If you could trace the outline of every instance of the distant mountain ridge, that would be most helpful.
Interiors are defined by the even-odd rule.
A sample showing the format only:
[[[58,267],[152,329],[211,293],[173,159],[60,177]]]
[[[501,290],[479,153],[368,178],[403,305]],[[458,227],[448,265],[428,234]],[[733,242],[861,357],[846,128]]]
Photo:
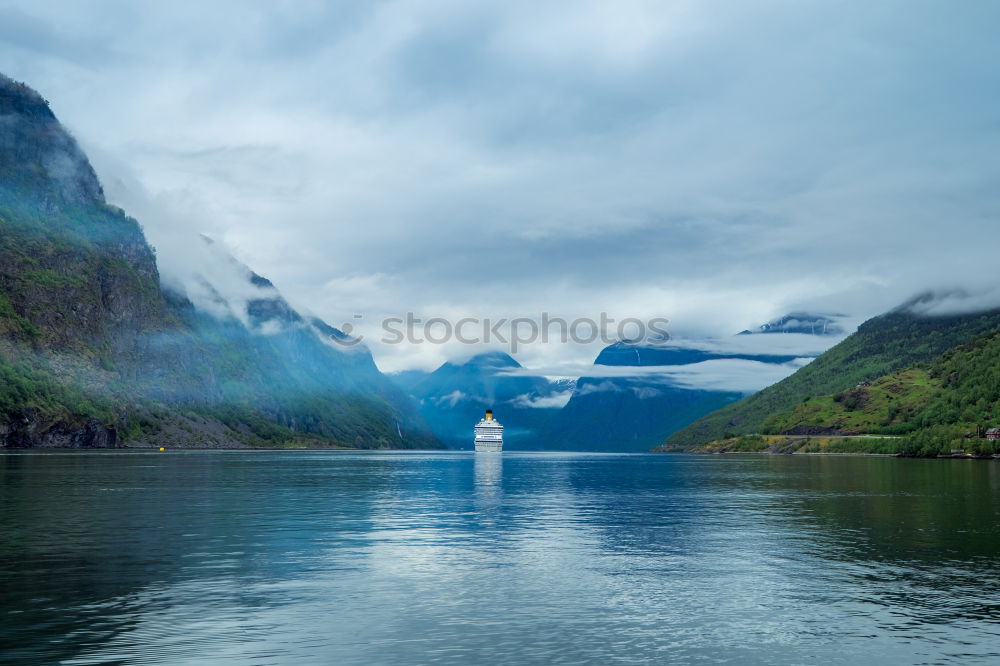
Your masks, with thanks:
[[[595,365],[639,367],[646,366],[672,366],[687,365],[711,360],[730,359],[736,358],[771,363],[784,363],[795,359],[797,355],[777,352],[763,353],[721,349],[717,350],[702,349],[694,345],[700,341],[678,341],[656,345],[644,345],[631,342],[618,341],[601,350],[594,362]]]
[[[505,447],[514,449],[534,446],[541,429],[559,406],[531,406],[568,389],[565,384],[548,382],[545,378],[517,375],[521,366],[513,357],[503,352],[485,352],[460,362],[446,362],[431,373],[407,372],[391,377],[419,403],[421,413],[436,435],[450,447],[459,449],[472,447],[472,428],[488,407],[494,409],[497,417],[505,426]]]
[[[645,451],[669,434],[705,414],[743,397],[743,393],[728,391],[699,390],[677,386],[658,376],[598,377],[580,377],[566,406],[552,418],[539,445],[566,450],[600,451],[604,450]],[[620,341],[603,348],[594,361],[595,366],[631,367],[682,366],[720,359],[745,358],[737,353],[723,353],[670,345],[643,345]],[[792,360],[793,356],[754,355],[748,358],[764,362],[782,363]]]
[[[165,443],[178,446],[346,445],[364,447],[439,447],[412,402],[379,372],[364,346],[345,348],[333,341],[347,339],[342,332],[296,312],[267,280],[231,259],[219,259],[245,286],[251,298],[236,303],[207,279],[201,285],[218,310],[210,313],[196,307],[183,290],[161,287],[155,255],[137,222],[106,202],[93,167],[36,91],[0,75],[0,380],[0,447],[47,446],[100,447]]]
[[[667,376],[638,374],[634,376],[607,377],[596,371],[593,377],[581,376],[566,407],[552,418],[544,439],[544,445],[567,450],[618,450],[638,452],[647,451],[668,436],[703,416],[744,398],[746,394],[740,391],[697,388],[679,385]],[[712,361],[750,361],[770,365],[786,364],[796,360],[801,355],[777,349],[768,351],[765,344],[760,351],[751,351],[724,340],[672,340],[657,344],[620,341],[603,348],[594,361],[594,366],[633,367],[685,367]],[[822,316],[793,313],[760,327],[760,334],[797,333],[826,337],[835,335],[834,320]]]
[[[677,385],[669,377],[651,373],[638,373],[634,376],[604,376],[604,367],[644,368],[692,366],[709,361],[751,361],[771,366],[793,362],[801,355],[780,351],[752,351],[712,341],[674,341],[659,343],[614,342],[601,350],[594,361],[594,376],[585,375],[572,382],[551,382],[544,378],[526,376],[515,359],[501,352],[483,353],[464,362],[445,363],[432,373],[409,371],[392,375],[394,382],[420,402],[422,414],[440,438],[454,448],[471,447],[470,428],[486,407],[493,407],[507,428],[507,448],[579,451],[647,451],[668,436],[706,414],[745,397],[742,391],[700,389]],[[806,318],[800,313],[777,321],[799,322],[786,328],[797,333]],[[833,327],[817,324],[806,327],[818,336],[831,336]],[[762,327],[763,333],[782,333],[780,325]]]

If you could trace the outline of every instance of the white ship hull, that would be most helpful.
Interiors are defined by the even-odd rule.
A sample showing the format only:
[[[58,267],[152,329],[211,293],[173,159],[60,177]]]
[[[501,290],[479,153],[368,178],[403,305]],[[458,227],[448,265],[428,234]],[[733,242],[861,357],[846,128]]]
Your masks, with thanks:
[[[475,442],[475,452],[502,452],[502,441],[482,441],[477,439]]]

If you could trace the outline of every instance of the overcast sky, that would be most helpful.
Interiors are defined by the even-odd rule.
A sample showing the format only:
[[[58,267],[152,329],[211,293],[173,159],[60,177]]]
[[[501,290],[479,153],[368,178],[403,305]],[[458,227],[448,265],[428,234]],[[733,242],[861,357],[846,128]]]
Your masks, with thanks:
[[[0,71],[36,87],[91,155],[110,197],[143,221],[166,276],[199,268],[187,246],[196,232],[208,233],[277,285],[292,303],[335,324],[359,323],[383,369],[434,365],[457,348],[377,344],[379,319],[412,311],[424,316],[533,317],[545,311],[564,316],[667,317],[679,334],[726,336],[797,308],[840,313],[859,319],[883,311],[919,290],[960,286],[983,291],[997,280],[996,250],[1000,239],[1000,2],[840,2],[442,1],[136,3],[131,1],[0,3]],[[548,345],[528,347],[517,356],[524,363],[591,362],[594,347]]]

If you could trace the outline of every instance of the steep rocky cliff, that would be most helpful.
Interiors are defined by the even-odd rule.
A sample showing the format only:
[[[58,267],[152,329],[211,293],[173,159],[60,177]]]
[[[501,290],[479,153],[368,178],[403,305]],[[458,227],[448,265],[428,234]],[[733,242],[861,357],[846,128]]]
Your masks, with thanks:
[[[154,254],[145,239],[139,224],[120,210],[107,205],[95,173],[72,137],[63,129],[43,99],[29,88],[0,75],[0,286],[0,315],[6,315],[2,331],[19,339],[47,349],[81,352],[92,355],[108,352],[134,355],[141,332],[168,326]]]

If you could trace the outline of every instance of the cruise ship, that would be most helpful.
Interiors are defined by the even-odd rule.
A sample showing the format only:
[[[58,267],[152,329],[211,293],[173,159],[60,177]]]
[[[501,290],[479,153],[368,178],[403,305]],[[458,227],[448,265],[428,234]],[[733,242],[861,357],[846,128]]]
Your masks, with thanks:
[[[503,426],[493,418],[493,414],[492,410],[487,410],[484,418],[480,420],[474,428],[475,440],[475,452],[501,452],[503,444],[502,436],[503,434]]]

